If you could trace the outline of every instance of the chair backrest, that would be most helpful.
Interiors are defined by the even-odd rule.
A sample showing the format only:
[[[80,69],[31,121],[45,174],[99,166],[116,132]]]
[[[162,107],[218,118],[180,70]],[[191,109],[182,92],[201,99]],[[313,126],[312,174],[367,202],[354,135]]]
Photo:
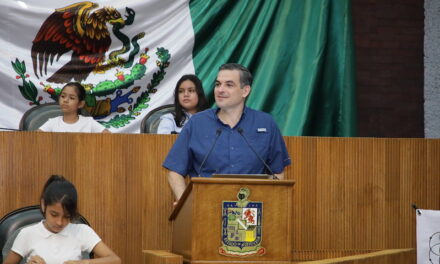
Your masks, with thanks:
[[[167,104],[154,109],[149,112],[143,119],[141,123],[140,132],[142,133],[146,133],[153,134],[157,133],[158,126],[160,122],[160,117],[165,114],[170,113],[176,111],[173,109],[175,109],[173,104]]]
[[[3,217],[0,221],[0,259],[2,263],[6,257],[12,247],[13,242],[21,229],[26,226],[37,223],[43,219],[43,216],[38,205],[29,206],[17,209],[9,213]],[[80,215],[73,223],[81,223],[89,225],[88,221],[84,217]]]
[[[49,104],[44,104],[36,106],[26,111],[22,117],[19,125],[19,129],[28,131],[37,130],[50,118],[52,118],[63,115],[63,113],[60,108],[58,103],[47,103]]]
[[[38,130],[48,119],[64,115],[58,103],[48,103],[46,104],[42,104],[34,107],[26,111],[23,115],[20,121],[19,128],[21,130],[29,131]],[[81,115],[86,116],[90,116],[90,113],[83,108],[81,110]]]

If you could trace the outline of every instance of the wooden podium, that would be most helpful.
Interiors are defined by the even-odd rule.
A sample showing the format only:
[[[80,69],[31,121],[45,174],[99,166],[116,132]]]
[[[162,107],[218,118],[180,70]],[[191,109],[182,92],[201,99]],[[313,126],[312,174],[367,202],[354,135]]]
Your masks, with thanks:
[[[182,255],[185,263],[209,264],[232,263],[245,263],[262,264],[272,263],[285,264],[290,263],[291,257],[292,225],[291,225],[293,190],[294,180],[280,180],[208,178],[193,178],[169,218],[173,223],[173,230],[172,253]],[[229,245],[247,245],[232,242],[240,237],[253,244],[259,242],[259,247],[252,253],[242,253]],[[228,250],[232,248],[235,255],[224,251],[225,245]],[[239,208],[226,209],[233,206],[238,202]],[[224,240],[229,244],[223,245]],[[249,220],[245,217],[251,215]]]

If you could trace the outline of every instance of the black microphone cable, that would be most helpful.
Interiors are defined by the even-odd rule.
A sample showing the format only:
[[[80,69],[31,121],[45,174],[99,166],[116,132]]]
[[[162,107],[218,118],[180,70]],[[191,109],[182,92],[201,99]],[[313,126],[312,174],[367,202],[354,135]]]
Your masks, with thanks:
[[[200,177],[201,175],[202,170],[203,166],[205,163],[207,159],[213,150],[220,135],[221,135],[222,131],[219,127],[216,131],[216,137],[210,149],[207,154],[202,161],[200,167],[199,166],[199,171],[197,177]]]
[[[270,174],[273,178],[274,179],[278,180],[280,179],[276,176],[268,165],[256,151],[252,146],[244,135],[243,133],[244,133],[243,129],[240,127],[236,129],[239,133],[244,139],[246,143],[249,147],[254,153],[261,162],[262,162],[266,169]]]

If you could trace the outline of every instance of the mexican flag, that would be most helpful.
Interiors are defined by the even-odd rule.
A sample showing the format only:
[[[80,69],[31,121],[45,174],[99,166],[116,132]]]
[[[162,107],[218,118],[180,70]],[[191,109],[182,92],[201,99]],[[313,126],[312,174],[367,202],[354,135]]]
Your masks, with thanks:
[[[173,90],[178,79],[184,74],[196,73],[202,81],[209,100],[213,105],[213,85],[220,65],[229,62],[239,63],[249,68],[255,77],[252,92],[247,102],[248,107],[271,113],[284,135],[335,136],[356,136],[356,120],[354,66],[354,53],[351,24],[350,1],[306,0],[146,0],[78,2],[63,0],[47,0],[39,1],[23,0],[19,1],[1,1],[0,6],[2,25],[0,32],[0,78],[2,95],[0,99],[0,127],[17,129],[22,115],[31,108],[47,103],[55,103],[62,85],[69,81],[80,81],[87,89],[86,108],[96,119],[113,132],[138,133],[141,121],[151,110],[173,101]],[[70,72],[71,76],[61,78],[59,73],[68,65],[72,64],[76,57],[93,63],[94,67]],[[80,56],[87,47],[96,51],[96,56]]]

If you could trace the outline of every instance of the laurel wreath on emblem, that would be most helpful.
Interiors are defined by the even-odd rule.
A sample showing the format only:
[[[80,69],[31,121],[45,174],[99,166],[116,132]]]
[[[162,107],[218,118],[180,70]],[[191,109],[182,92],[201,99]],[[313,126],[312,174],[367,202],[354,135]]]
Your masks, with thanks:
[[[263,202],[253,201],[248,200],[250,193],[250,189],[246,187],[242,187],[237,194],[238,201],[222,201],[222,245],[218,249],[218,254],[231,257],[239,257],[244,258],[254,256],[261,256],[266,253],[266,249],[261,246],[262,240],[262,226]]]

